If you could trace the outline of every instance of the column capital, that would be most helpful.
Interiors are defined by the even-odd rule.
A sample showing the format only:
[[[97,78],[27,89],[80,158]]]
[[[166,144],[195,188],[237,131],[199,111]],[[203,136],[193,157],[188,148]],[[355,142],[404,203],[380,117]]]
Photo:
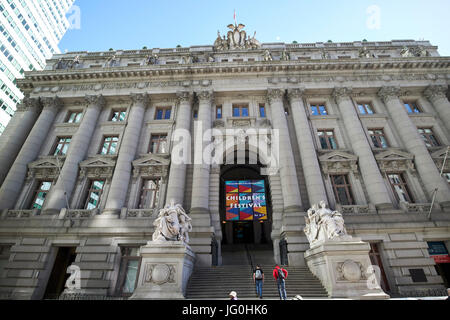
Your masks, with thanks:
[[[130,95],[131,101],[132,99],[133,104],[143,104],[141,105],[146,106],[149,104],[150,100],[150,98],[148,94],[146,93],[131,93]]]
[[[105,106],[106,102],[105,97],[104,99],[103,95],[85,95],[85,100],[87,103],[89,108],[89,106],[92,106],[102,108]]]
[[[339,104],[343,99],[350,98],[353,91],[354,90],[350,87],[335,87],[332,93],[332,96],[335,101]]]
[[[427,87],[424,92],[424,96],[432,102],[437,99],[446,98],[446,95],[448,88],[446,85],[431,85]]]
[[[401,91],[400,87],[394,86],[384,86],[378,91],[378,95],[383,102],[385,103],[392,99],[396,99],[397,98],[401,95]]]
[[[187,103],[192,104],[193,100],[193,92],[187,91],[180,91],[176,93],[177,99],[178,104],[185,103]]]
[[[284,89],[269,89],[267,90],[267,94],[266,98],[270,105],[271,104],[276,101],[282,101],[283,97],[284,97],[285,91]]]
[[[197,96],[200,103],[207,103],[212,104],[214,100],[214,92],[210,90],[207,90],[203,91],[197,92]]]
[[[288,92],[288,97],[291,101],[300,99],[304,96],[305,90],[304,88],[296,88],[294,89],[289,89]]]
[[[27,111],[40,112],[41,110],[42,105],[40,99],[38,98],[33,98],[25,97],[19,105],[17,105],[17,111],[21,111],[25,112]]]
[[[44,109],[46,109],[56,112],[63,106],[63,102],[62,101],[59,97],[55,96],[56,97],[44,97],[40,99]]]

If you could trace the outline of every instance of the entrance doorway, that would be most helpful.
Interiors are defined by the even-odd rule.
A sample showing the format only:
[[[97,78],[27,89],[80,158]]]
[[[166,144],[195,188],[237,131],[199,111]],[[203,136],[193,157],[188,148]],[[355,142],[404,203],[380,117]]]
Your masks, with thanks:
[[[76,255],[76,247],[58,247],[55,261],[48,282],[46,290],[44,295],[44,299],[58,299],[60,295],[61,295],[65,288],[65,284],[70,275],[67,271],[68,267],[75,261]]]

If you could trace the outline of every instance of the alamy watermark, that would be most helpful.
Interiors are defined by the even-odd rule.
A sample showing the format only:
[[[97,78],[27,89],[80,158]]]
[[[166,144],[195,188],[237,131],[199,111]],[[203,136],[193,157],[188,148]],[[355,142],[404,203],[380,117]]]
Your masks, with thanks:
[[[377,5],[370,5],[366,10],[368,17],[366,21],[366,25],[368,29],[373,30],[380,30],[381,28],[381,8]]]
[[[72,5],[71,7],[66,14],[66,17],[69,23],[69,29],[72,30],[77,29],[81,29],[81,9],[80,7],[76,5]]]

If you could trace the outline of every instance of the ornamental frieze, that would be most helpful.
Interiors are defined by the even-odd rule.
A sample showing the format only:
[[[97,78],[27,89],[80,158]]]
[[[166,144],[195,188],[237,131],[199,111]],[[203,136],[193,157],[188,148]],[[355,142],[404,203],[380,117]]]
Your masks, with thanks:
[[[80,172],[78,178],[79,180],[83,180],[85,178],[102,180],[101,179],[111,180],[113,175],[114,169],[116,164],[116,160],[117,156],[95,156],[84,161],[80,163]]]
[[[357,160],[358,162],[358,157],[354,155],[347,152],[341,151],[334,151],[330,152],[327,152],[319,157],[319,160],[324,174],[335,174],[353,172],[357,178],[359,176],[358,167]]]

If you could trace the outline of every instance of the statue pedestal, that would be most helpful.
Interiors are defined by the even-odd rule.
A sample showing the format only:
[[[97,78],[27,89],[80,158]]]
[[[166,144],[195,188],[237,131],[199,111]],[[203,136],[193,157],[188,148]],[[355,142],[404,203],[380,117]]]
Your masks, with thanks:
[[[309,268],[314,275],[319,278],[331,298],[368,299],[388,299],[389,297],[380,287],[372,268],[369,267],[372,265],[368,254],[370,250],[370,245],[362,241],[358,238],[352,238],[348,236],[340,239],[324,240],[315,242],[310,249],[305,252],[305,259]]]
[[[134,293],[130,299],[184,299],[188,281],[193,271],[195,259],[195,254],[188,245],[180,241],[171,241],[165,242],[151,241],[145,246],[141,247],[141,253],[142,259],[137,287]]]

